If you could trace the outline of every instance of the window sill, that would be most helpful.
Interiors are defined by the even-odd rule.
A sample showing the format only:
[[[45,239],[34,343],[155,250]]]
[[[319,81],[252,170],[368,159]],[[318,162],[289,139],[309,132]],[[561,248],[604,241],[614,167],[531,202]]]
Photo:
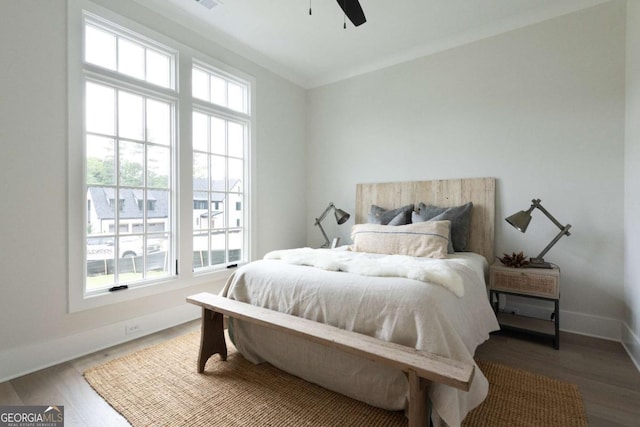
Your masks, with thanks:
[[[112,292],[106,291],[99,293],[85,296],[81,290],[70,287],[68,312],[73,313],[130,301],[151,296],[200,285],[208,283],[213,284],[224,284],[228,278],[236,269],[226,269],[210,272],[194,273],[190,279],[177,277],[150,284],[132,287],[125,290]]]

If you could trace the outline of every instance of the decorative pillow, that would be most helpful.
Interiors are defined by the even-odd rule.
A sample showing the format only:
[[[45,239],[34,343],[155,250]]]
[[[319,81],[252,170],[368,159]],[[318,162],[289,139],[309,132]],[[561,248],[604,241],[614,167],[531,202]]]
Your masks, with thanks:
[[[403,225],[411,223],[411,213],[414,209],[414,205],[410,204],[393,210],[386,210],[376,205],[372,205],[368,218],[368,222],[371,224],[388,225]]]
[[[438,207],[433,205],[426,205],[423,203],[418,204],[418,212],[412,215],[412,222],[435,221],[440,221],[447,220],[451,221],[451,239],[454,251],[464,251],[468,243],[473,203],[470,202],[460,206],[447,208]]]
[[[446,258],[449,238],[450,221],[429,221],[420,223],[395,226],[372,224],[359,224],[353,226],[351,236],[353,243],[350,250],[362,252],[396,255],[405,255],[417,257]]]
[[[451,233],[451,221],[450,223],[449,236],[450,236],[448,242],[447,251],[450,255],[451,254],[455,253]],[[422,217],[418,213],[414,211],[413,213],[412,211],[412,223],[420,223],[425,222]],[[427,220],[430,221],[432,220]]]

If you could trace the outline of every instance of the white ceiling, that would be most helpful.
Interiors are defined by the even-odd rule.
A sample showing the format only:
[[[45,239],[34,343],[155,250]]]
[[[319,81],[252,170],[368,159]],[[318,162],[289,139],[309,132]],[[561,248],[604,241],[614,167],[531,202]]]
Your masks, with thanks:
[[[306,88],[315,87],[415,58],[609,1],[600,0],[360,0],[368,22],[356,28],[347,21],[347,30],[343,29],[343,13],[335,0],[312,0],[313,16],[308,15],[309,0],[224,0],[210,11],[195,0],[135,0],[140,3],[188,27],[206,31],[211,38],[223,46]]]

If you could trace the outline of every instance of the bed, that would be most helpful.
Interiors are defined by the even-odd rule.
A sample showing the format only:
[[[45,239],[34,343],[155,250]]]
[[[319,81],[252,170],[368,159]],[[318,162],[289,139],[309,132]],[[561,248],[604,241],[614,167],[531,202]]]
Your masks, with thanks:
[[[489,261],[493,258],[495,178],[466,179],[370,184],[358,184],[356,190],[356,224],[366,224],[372,204],[387,209],[424,202],[443,207],[458,206],[468,202],[473,203],[467,251],[450,254],[441,259],[355,252],[342,248],[322,251],[322,265],[310,266],[308,260],[301,262],[309,254],[298,251],[278,251],[238,269],[229,280],[221,293],[226,297],[328,324],[473,364],[474,350],[499,326],[488,301],[485,280]],[[266,362],[311,382],[375,406],[391,410],[405,410],[409,382],[402,372],[295,337],[239,321],[230,324],[230,333],[235,345],[245,358],[255,363]],[[469,392],[462,392],[445,386],[435,385],[429,390],[434,424],[460,425],[466,414],[485,399],[488,391],[487,379],[478,368]],[[371,266],[378,266],[383,272],[371,273]],[[360,265],[351,272],[345,265]]]

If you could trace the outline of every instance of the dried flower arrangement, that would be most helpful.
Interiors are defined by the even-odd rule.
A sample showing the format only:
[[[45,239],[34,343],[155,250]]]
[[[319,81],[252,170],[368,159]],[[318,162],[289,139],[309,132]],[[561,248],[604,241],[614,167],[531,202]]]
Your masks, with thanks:
[[[519,253],[512,253],[512,255],[504,254],[504,257],[497,257],[501,262],[503,264],[509,267],[518,268],[522,268],[528,266],[529,262],[526,256],[525,256],[521,250]]]

